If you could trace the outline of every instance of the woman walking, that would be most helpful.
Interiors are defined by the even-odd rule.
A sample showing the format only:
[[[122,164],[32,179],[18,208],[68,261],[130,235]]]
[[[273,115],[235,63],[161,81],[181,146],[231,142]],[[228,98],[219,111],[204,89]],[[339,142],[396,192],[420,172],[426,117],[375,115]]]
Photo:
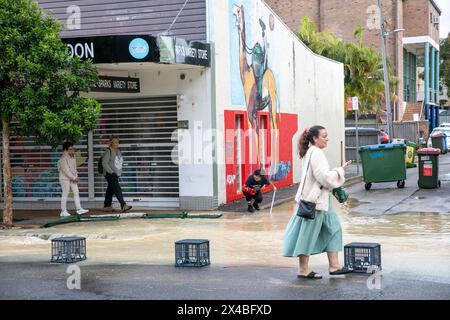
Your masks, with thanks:
[[[342,186],[345,181],[345,171],[352,161],[349,161],[340,168],[330,169],[329,164],[323,151],[327,147],[328,139],[327,130],[320,125],[305,129],[299,141],[299,152],[301,160],[302,178],[295,200],[298,204],[302,200],[315,203],[317,212],[315,218],[312,220],[297,216],[296,211],[286,228],[283,251],[283,257],[299,257],[298,278],[315,279],[321,279],[322,276],[309,269],[309,256],[326,252],[328,257],[330,275],[340,275],[354,271],[339,264],[338,252],[342,251],[342,229],[337,215],[331,207],[330,194],[333,189]]]
[[[63,144],[63,153],[57,164],[58,169],[59,173],[59,179],[62,190],[61,205],[61,210],[60,217],[66,217],[71,216],[67,210],[67,199],[71,188],[73,193],[75,205],[77,210],[76,213],[80,215],[89,212],[81,207],[79,194],[78,183],[79,182],[75,156],[74,151],[73,143],[68,141]]]
[[[112,207],[112,200],[114,194],[120,203],[123,212],[129,211],[133,206],[128,205],[123,198],[122,190],[119,181],[120,176],[122,175],[123,159],[119,146],[120,142],[119,138],[115,136],[110,138],[109,147],[105,151],[102,157],[102,165],[104,170],[104,174],[107,181],[107,188],[105,196],[104,205],[104,211],[115,211]]]

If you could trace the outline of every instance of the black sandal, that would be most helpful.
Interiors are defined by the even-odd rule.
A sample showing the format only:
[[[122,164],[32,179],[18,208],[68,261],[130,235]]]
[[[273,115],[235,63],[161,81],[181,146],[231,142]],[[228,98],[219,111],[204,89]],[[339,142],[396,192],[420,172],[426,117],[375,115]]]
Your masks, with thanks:
[[[306,275],[297,275],[297,278],[302,279],[309,279],[318,280],[322,279],[322,276],[316,277],[317,274],[318,276],[318,274],[314,272],[310,272],[309,274],[305,276]]]
[[[342,268],[332,272],[329,272],[330,275],[341,275],[345,274],[352,273],[354,270],[347,267],[342,267]]]

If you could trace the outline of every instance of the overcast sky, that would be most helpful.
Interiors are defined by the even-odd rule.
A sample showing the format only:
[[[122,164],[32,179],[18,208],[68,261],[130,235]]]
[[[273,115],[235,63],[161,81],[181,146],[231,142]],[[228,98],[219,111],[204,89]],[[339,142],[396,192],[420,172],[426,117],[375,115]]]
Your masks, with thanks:
[[[435,1],[438,5],[442,11],[441,20],[440,33],[440,37],[443,38],[447,37],[447,36],[450,31],[450,0],[435,0]]]

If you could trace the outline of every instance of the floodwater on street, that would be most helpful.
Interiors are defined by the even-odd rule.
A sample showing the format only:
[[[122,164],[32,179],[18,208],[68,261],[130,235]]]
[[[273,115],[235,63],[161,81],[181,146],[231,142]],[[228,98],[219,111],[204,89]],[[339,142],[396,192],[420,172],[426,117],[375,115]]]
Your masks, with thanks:
[[[50,260],[50,238],[73,235],[87,237],[87,261],[82,263],[96,264],[107,263],[169,265],[174,263],[174,241],[193,238],[210,240],[212,265],[224,267],[245,265],[252,266],[271,266],[296,268],[298,259],[281,257],[284,230],[295,209],[293,202],[274,208],[272,215],[266,210],[253,214],[224,213],[221,219],[123,219],[118,221],[73,223],[46,229],[18,229],[0,231],[0,262],[45,262]],[[374,216],[364,216],[350,212],[349,207],[340,205],[334,202],[344,230],[344,244],[352,242],[375,242],[381,244],[383,272],[416,277],[432,281],[450,283],[450,214],[405,214]],[[323,272],[327,269],[326,255],[322,254],[311,258],[311,266]]]

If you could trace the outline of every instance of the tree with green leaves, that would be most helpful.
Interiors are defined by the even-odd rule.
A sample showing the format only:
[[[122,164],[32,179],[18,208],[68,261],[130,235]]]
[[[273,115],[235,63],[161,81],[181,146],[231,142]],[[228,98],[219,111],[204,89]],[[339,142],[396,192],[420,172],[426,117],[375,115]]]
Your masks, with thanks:
[[[329,30],[317,32],[317,28],[313,21],[305,16],[300,25],[298,36],[312,51],[318,54],[340,62],[344,64],[345,82],[345,97],[358,96],[361,103],[361,111],[368,113],[375,113],[379,112],[379,107],[384,101],[384,87],[383,66],[382,57],[371,48],[363,46],[363,28],[359,26],[354,30],[354,37],[359,43],[345,42],[338,38]],[[395,101],[394,89],[397,82],[392,64],[389,68],[392,101]]]
[[[448,34],[446,39],[443,40],[440,47],[440,57],[441,61],[440,66],[440,78],[441,86],[444,85],[448,88],[450,89],[450,34]]]
[[[10,135],[35,136],[36,142],[55,147],[64,140],[76,142],[89,131],[96,127],[101,108],[97,101],[81,97],[80,93],[89,91],[90,87],[98,80],[98,74],[91,61],[82,62],[78,57],[72,58],[67,47],[58,35],[62,28],[58,22],[38,8],[36,3],[29,0],[0,0],[0,111],[2,135],[4,204],[3,223],[7,228],[13,225],[13,204],[10,156]]]

